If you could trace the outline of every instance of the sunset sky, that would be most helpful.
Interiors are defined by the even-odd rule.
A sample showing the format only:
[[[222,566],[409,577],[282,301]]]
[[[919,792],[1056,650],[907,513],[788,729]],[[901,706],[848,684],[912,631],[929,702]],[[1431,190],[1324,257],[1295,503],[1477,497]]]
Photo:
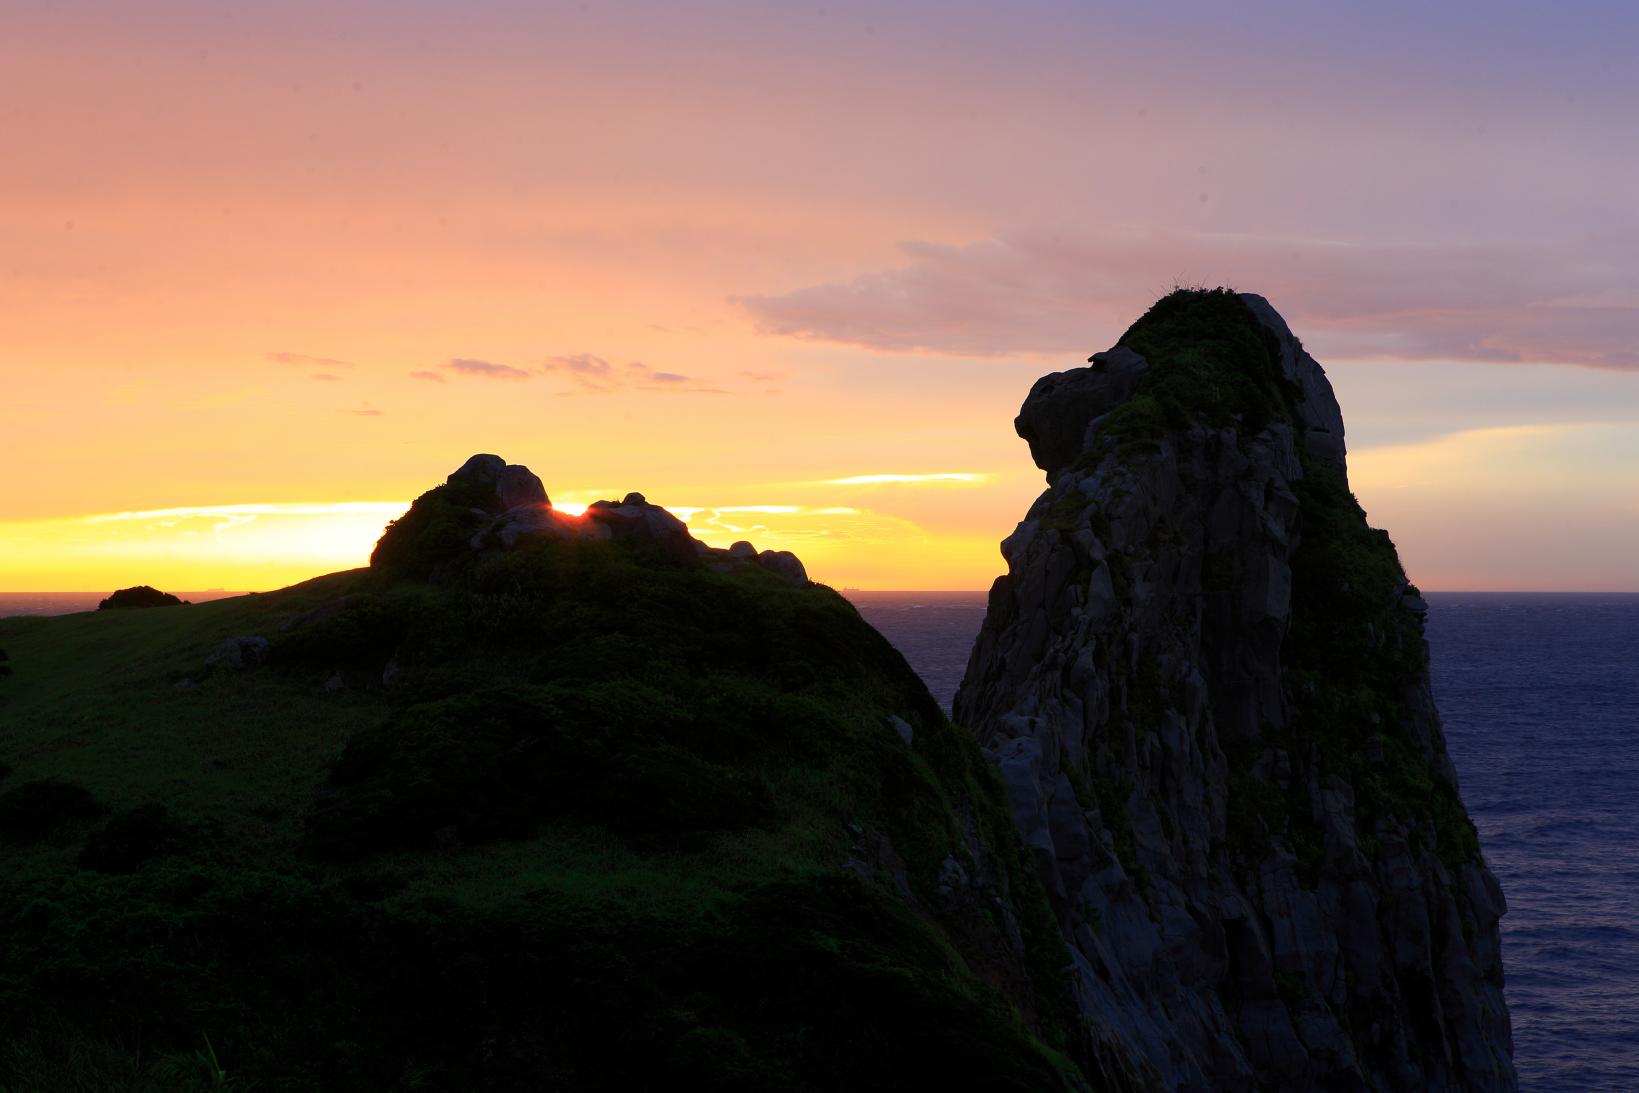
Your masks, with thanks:
[[[1626,4],[996,3],[339,3],[0,3],[0,438],[0,591],[271,587],[364,562],[383,524],[475,451],[530,465],[566,506],[640,489],[718,546],[741,538],[798,552],[818,581],[862,588],[984,588],[1004,566],[996,547],[1044,484],[1010,422],[1035,377],[1084,362],[1174,283],[1228,284],[1268,296],[1331,374],[1346,413],[1354,489],[1425,589],[1639,589],[1639,19]]]

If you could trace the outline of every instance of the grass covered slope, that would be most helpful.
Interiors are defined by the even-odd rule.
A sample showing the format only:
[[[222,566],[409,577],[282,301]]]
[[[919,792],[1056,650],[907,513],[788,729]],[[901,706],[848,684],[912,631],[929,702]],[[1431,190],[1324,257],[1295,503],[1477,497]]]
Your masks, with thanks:
[[[617,538],[525,536],[510,549],[462,549],[473,507],[460,488],[441,487],[416,502],[414,540],[384,541],[386,564],[267,594],[162,610],[0,621],[14,674],[0,689],[0,1090],[91,1089],[789,1089],[892,1088],[933,1083],[1033,1090],[1077,1085],[1078,1043],[1062,944],[992,773],[972,741],[949,724],[903,659],[834,592]]]

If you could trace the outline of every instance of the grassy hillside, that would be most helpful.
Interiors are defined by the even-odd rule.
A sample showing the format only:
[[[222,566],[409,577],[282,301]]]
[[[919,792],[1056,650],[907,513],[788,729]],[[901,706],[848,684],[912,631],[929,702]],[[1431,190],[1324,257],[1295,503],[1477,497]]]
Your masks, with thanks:
[[[277,592],[189,606],[0,621],[14,673],[0,687],[0,1089],[833,1089],[950,1085],[1030,1090],[1075,1086],[1080,1051],[1059,938],[988,763],[945,718],[901,657],[829,588],[793,586],[752,566],[725,573],[622,542],[541,541],[440,566],[438,583],[371,569],[336,574]],[[206,663],[226,638],[260,636],[245,667]]]

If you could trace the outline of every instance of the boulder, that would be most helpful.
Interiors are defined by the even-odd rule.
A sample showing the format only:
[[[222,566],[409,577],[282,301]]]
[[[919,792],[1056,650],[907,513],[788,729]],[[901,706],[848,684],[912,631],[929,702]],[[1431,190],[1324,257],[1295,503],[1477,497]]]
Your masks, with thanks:
[[[206,659],[205,664],[210,667],[218,667],[232,671],[246,670],[260,666],[266,662],[269,650],[268,638],[256,635],[243,635],[223,640]]]
[[[549,504],[549,499],[541,479],[523,465],[506,465],[499,473],[494,490],[506,510],[525,505],[542,506]]]
[[[461,483],[492,487],[497,485],[507,464],[501,456],[490,454],[475,454],[466,460],[462,466],[448,476],[447,482],[451,484]]]
[[[756,556],[756,564],[780,576],[795,587],[806,587],[810,582],[802,563],[792,552],[784,551],[764,550]]]

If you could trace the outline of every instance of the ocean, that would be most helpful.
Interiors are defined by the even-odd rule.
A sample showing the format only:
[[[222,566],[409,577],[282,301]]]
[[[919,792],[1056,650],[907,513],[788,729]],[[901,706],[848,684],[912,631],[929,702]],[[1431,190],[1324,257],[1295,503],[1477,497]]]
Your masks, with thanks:
[[[1431,593],[1428,628],[1435,692],[1463,795],[1510,905],[1503,922],[1505,970],[1522,1088],[1529,1091],[1639,1090],[1639,595]],[[850,593],[862,614],[897,646],[948,710],[986,609],[983,593]],[[0,595],[0,614],[51,614],[95,608],[98,595]],[[224,594],[214,590],[184,597],[203,599]]]
[[[1510,905],[1503,922],[1504,963],[1521,1088],[1528,1091],[1639,1090],[1639,595],[1430,593],[1428,631],[1435,694],[1465,801]],[[948,710],[986,608],[983,593],[849,593],[862,614],[898,647]]]

